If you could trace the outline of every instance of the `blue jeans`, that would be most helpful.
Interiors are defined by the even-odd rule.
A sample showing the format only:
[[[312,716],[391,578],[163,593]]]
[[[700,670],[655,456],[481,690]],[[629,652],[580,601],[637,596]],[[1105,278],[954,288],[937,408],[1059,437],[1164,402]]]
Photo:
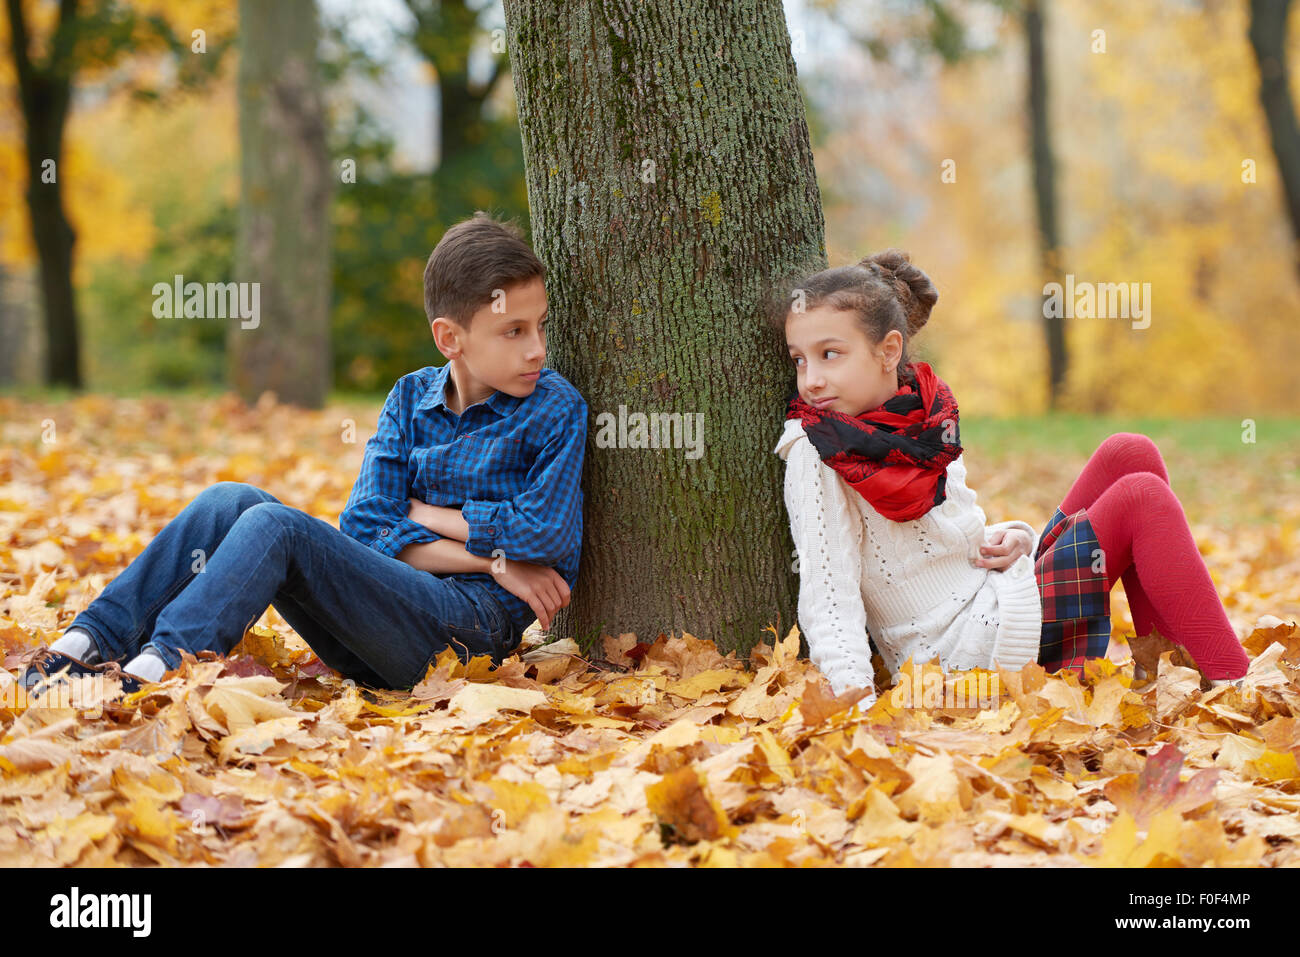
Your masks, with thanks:
[[[498,664],[519,643],[520,635],[500,601],[478,583],[440,577],[374,551],[323,520],[283,503],[267,492],[246,483],[223,481],[211,485],[192,500],[71,624],[92,634],[104,660],[128,660],[146,646],[155,648],[170,669],[180,666],[180,651],[229,653],[271,604],[326,665],[361,684],[405,690],[418,682],[437,655],[450,646],[462,660],[485,654]]]

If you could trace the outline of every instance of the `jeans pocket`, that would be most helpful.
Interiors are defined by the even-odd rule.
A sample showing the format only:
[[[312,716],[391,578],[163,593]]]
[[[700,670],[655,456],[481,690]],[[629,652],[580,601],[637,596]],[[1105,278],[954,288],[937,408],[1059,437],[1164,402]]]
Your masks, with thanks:
[[[515,635],[515,627],[507,612],[502,607],[498,606],[491,610],[494,622],[494,637],[498,662],[503,661],[519,648],[521,636]]]
[[[435,665],[440,655],[449,648],[463,664],[467,664],[473,657],[487,656],[498,662],[498,643],[490,629],[451,623],[439,623],[430,638],[436,647],[414,675],[403,687],[410,689],[422,680],[431,666]]]
[[[480,655],[492,655],[497,651],[496,630],[496,619],[489,604],[479,590],[464,582],[457,582],[460,597],[454,612],[441,622],[441,637],[452,646],[463,660]]]

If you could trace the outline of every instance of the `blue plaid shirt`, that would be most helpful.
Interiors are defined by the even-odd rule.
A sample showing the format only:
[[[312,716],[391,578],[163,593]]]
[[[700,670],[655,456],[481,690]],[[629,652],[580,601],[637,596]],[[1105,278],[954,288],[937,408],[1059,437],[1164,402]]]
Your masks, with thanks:
[[[438,540],[441,536],[407,517],[410,497],[437,506],[460,508],[469,528],[467,551],[488,558],[498,548],[506,560],[521,560],[554,568],[572,589],[576,586],[582,534],[582,496],[580,481],[587,432],[588,406],[573,385],[553,370],[544,367],[532,393],[523,399],[498,391],[457,416],[444,402],[450,365],[424,368],[399,378],[385,401],[375,434],[368,439],[360,472],[338,523],[345,534],[392,558],[408,545]],[[537,617],[530,607],[483,572],[440,576],[482,582],[503,603],[520,634]]]

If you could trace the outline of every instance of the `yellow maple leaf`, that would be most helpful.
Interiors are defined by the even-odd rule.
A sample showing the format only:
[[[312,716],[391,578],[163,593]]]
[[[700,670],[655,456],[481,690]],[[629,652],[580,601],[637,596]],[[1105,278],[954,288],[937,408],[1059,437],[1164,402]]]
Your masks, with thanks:
[[[713,840],[728,833],[730,828],[726,814],[708,791],[704,776],[693,766],[687,765],[667,774],[660,781],[646,786],[646,801],[649,809],[661,823],[669,827],[676,836],[688,843],[704,840]]]
[[[1145,838],[1140,838],[1136,820],[1127,811],[1121,812],[1102,837],[1102,853],[1095,863],[1103,867],[1146,867],[1162,854],[1175,861],[1181,860],[1179,852],[1180,833],[1183,825],[1182,815],[1173,809],[1157,813],[1152,819]]]
[[[1270,781],[1295,780],[1300,774],[1295,755],[1291,751],[1281,752],[1270,750],[1266,750],[1250,762],[1250,766],[1254,768],[1254,776]]]
[[[274,697],[285,685],[269,675],[240,678],[220,678],[203,697],[203,704],[209,713],[222,722],[229,733],[237,733],[265,720],[291,716],[294,712],[282,698]]]
[[[514,782],[495,778],[489,783],[496,796],[489,804],[500,814],[494,816],[494,830],[498,827],[517,827],[531,812],[548,808],[552,802],[545,788],[534,782]]]
[[[175,831],[184,824],[155,800],[143,796],[135,799],[121,812],[124,825],[142,840],[171,852],[175,851]]]

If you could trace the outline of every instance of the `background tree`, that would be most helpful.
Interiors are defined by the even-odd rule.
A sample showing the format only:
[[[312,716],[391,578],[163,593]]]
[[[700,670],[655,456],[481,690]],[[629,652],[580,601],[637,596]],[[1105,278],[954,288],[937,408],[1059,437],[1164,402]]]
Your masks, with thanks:
[[[1269,131],[1270,141],[1281,179],[1285,208],[1295,241],[1295,267],[1300,275],[1300,129],[1290,91],[1289,67],[1286,42],[1290,0],[1251,0],[1249,38],[1260,74],[1259,98]]]
[[[98,74],[110,70],[129,57],[151,52],[168,51],[183,85],[201,84],[217,67],[229,37],[204,37],[204,56],[195,57],[190,36],[183,42],[162,15],[143,15],[109,0],[82,3],[77,0],[60,0],[50,23],[50,8],[15,0],[5,0],[10,52],[17,80],[17,91],[23,119],[29,220],[37,254],[45,322],[47,383],[81,389],[82,380],[76,299],[72,276],[75,233],[66,216],[63,188],[64,135],[75,81],[81,73]],[[143,96],[157,96],[157,92],[142,83],[136,92]]]
[[[1027,80],[1026,95],[1038,245],[1044,283],[1061,281],[1062,241],[1059,224],[1059,204],[1056,186],[1057,169],[1052,144],[1052,125],[1050,120],[1049,77],[1043,14],[1039,0],[1024,0],[1022,14],[1027,56]],[[1053,409],[1058,408],[1069,367],[1064,315],[1052,314],[1044,307],[1041,312],[1048,355],[1048,406]]]
[[[499,80],[508,74],[508,61],[503,43],[487,45],[491,55],[487,76],[477,81],[471,76],[470,63],[476,40],[481,37],[480,17],[482,4],[473,6],[464,0],[405,0],[417,24],[412,36],[413,45],[437,74],[439,106],[437,127],[440,167],[445,165],[447,159],[459,156],[482,144],[489,135],[490,118],[486,114],[486,105]]]
[[[589,642],[605,628],[632,631],[646,639],[673,628],[713,639],[723,648],[749,649],[769,623],[792,626],[796,592],[779,457],[772,453],[794,377],[782,340],[759,317],[773,278],[825,265],[822,214],[805,119],[781,3],[775,0],[715,4],[702,1],[628,4],[590,0],[506,0],[508,38],[522,133],[535,246],[549,270],[550,363],[584,393],[591,413],[584,479],[586,521],[580,586],[555,628]],[[608,448],[598,441],[601,415],[628,413],[702,414],[702,456],[687,459],[686,449]]]
[[[240,220],[236,259],[237,281],[260,283],[260,316],[254,325],[232,320],[227,327],[228,380],[245,400],[253,401],[266,389],[274,390],[280,400],[310,407],[322,406],[331,386],[330,303],[330,214],[333,178],[316,56],[318,33],[314,0],[280,0],[273,4],[240,0],[239,124],[241,149]]]
[[[1034,231],[1042,283],[1061,280],[1062,244],[1058,190],[1049,97],[1049,65],[1043,7],[1038,0],[927,0],[919,4],[906,0],[884,0],[884,14],[873,18],[874,32],[865,32],[853,25],[849,13],[860,10],[839,0],[820,0],[820,5],[877,61],[895,64],[905,59],[920,63],[937,56],[947,68],[994,54],[995,49],[975,47],[969,38],[967,22],[976,11],[997,11],[1017,17],[1025,43],[1025,107],[1028,151],[1036,227]],[[1069,368],[1068,347],[1063,316],[1049,316],[1042,308],[1044,297],[1035,298],[1036,318],[1041,315],[1047,362],[1046,391],[1049,409],[1059,408]]]
[[[436,97],[437,161],[433,170],[403,168],[394,161],[392,138],[358,104],[337,119],[332,134],[332,155],[357,159],[357,181],[340,185],[334,212],[335,307],[333,317],[335,381],[345,387],[386,393],[392,382],[415,366],[440,363],[423,310],[422,268],[444,230],[482,208],[526,225],[528,210],[519,127],[514,115],[503,29],[492,32],[501,14],[488,5],[438,0],[407,0],[412,22],[399,33],[399,42],[419,54],[431,71]],[[329,54],[324,70],[333,84],[347,76],[377,71],[371,55],[349,44],[346,21],[327,24],[328,35],[339,55]],[[470,66],[481,53],[485,67],[481,74]]]

